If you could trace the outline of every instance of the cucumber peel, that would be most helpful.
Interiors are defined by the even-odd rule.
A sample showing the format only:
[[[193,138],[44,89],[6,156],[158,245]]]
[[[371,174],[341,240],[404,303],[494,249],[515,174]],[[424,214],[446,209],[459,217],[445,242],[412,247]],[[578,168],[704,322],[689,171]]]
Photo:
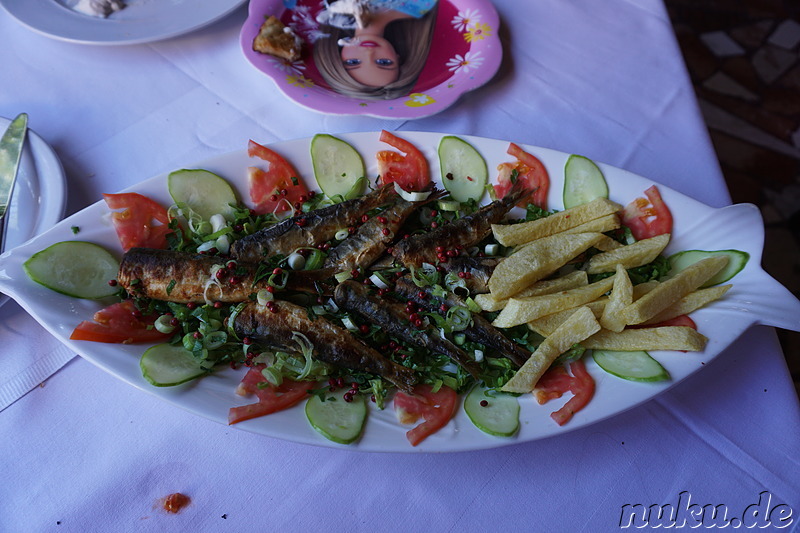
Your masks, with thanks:
[[[185,204],[206,221],[216,214],[221,214],[229,220],[233,215],[233,206],[238,202],[234,191],[230,184],[223,178],[209,171],[200,169],[182,169],[170,173],[168,177],[168,190],[175,204]]]
[[[308,420],[312,427],[327,439],[340,444],[350,444],[359,438],[363,430],[368,410],[365,402],[362,396],[357,394],[352,396],[352,401],[345,401],[344,396],[346,389],[341,389],[333,393],[326,394],[324,402],[317,394],[311,397],[306,401],[305,412]]]
[[[363,193],[366,182],[366,172],[364,162],[361,156],[352,145],[336,137],[326,134],[317,134],[312,139],[310,147],[313,169],[317,183],[325,195],[331,199],[340,196],[346,200],[358,197]]]
[[[488,168],[485,160],[471,144],[456,136],[444,136],[440,141],[438,148],[438,154],[443,185],[453,199],[461,203],[472,200],[479,202],[485,191],[488,178]]]
[[[109,285],[109,281],[116,278],[119,270],[119,261],[104,248],[96,244],[83,241],[64,241],[52,245],[29,258],[23,265],[24,271],[34,281],[54,291],[68,296],[85,299],[98,299],[114,295],[119,289]]]
[[[145,351],[140,360],[140,367],[143,377],[154,386],[162,387],[175,386],[197,378],[209,372],[203,365],[203,361],[199,360],[188,350],[181,345],[163,344],[158,344]]]
[[[609,192],[607,183],[600,169],[592,160],[580,155],[571,155],[565,165],[565,177],[563,195],[563,204],[566,209],[587,203],[599,197],[608,198]]]
[[[700,288],[705,288],[723,283],[731,279],[745,267],[749,259],[750,255],[746,252],[738,250],[731,249],[727,250],[708,251],[700,250],[687,250],[676,253],[672,255],[668,258],[671,268],[668,277],[671,277],[693,264],[701,260],[711,257],[721,255],[727,256],[729,260],[727,265],[718,273],[704,284]]]
[[[488,389],[480,385],[476,385],[466,396],[464,402],[464,409],[473,424],[482,431],[493,436],[510,437],[516,433],[519,427],[519,417],[520,407],[517,397],[506,393],[494,392],[487,394]]]
[[[669,380],[670,376],[666,369],[648,353],[644,351],[627,351],[593,350],[593,359],[603,370],[613,375],[630,381],[647,382],[653,382]]]

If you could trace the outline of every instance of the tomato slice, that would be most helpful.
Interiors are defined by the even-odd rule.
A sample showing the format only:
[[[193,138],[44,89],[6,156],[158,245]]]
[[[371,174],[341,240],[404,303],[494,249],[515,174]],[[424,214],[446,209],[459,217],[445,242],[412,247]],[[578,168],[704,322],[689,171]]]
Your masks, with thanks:
[[[647,198],[636,198],[622,210],[622,224],[628,227],[637,240],[645,239],[672,232],[673,218],[669,209],[663,201],[657,187],[653,185],[644,192]]]
[[[280,155],[268,148],[250,140],[248,146],[248,156],[257,157],[269,163],[267,170],[254,167],[248,168],[249,190],[251,200],[254,205],[254,210],[257,214],[280,213],[290,210],[307,199],[308,195],[308,190],[293,166]]]
[[[551,399],[559,398],[566,392],[571,392],[573,395],[564,406],[551,414],[551,418],[561,426],[567,423],[574,415],[585,407],[594,395],[595,389],[595,381],[588,372],[582,360],[569,362],[569,370],[572,374],[567,373],[566,367],[562,365],[550,368],[538,381],[534,390],[534,395],[540,405],[545,403]]]
[[[378,165],[379,183],[383,185],[396,182],[404,191],[425,191],[429,186],[431,181],[428,163],[423,154],[411,143],[394,135],[386,130],[382,130],[379,139],[400,151],[403,154],[390,150],[381,150],[376,154]]]
[[[434,392],[432,386],[423,384],[415,386],[412,396],[401,391],[395,395],[394,402],[395,411],[400,422],[406,424],[414,423],[423,417],[424,421],[406,433],[408,439],[412,446],[416,446],[426,438],[439,430],[446,425],[456,412],[458,396],[454,389],[444,386],[440,387],[438,391]]]
[[[549,176],[546,169],[539,159],[523,150],[514,143],[510,143],[506,153],[517,158],[517,161],[498,164],[499,173],[497,183],[494,187],[497,197],[502,198],[510,191],[515,182],[519,182],[521,186],[533,192],[518,203],[518,207],[525,207],[529,202],[547,210],[547,200],[550,184]],[[516,179],[512,181],[512,175],[516,172]]]
[[[263,364],[249,369],[243,378],[238,391],[248,394],[255,394],[260,400],[256,403],[230,408],[228,419],[229,424],[234,424],[242,421],[267,415],[292,407],[309,396],[309,390],[315,388],[316,383],[311,381],[295,381],[285,380],[277,387],[271,385],[263,386],[258,385],[267,382],[262,373]]]
[[[154,342],[163,341],[171,337],[171,334],[160,333],[153,326],[158,314],[144,316],[135,306],[131,300],[126,300],[97,311],[93,316],[93,321],[82,321],[72,332],[70,339],[109,343],[120,343],[124,344],[144,342]]]
[[[155,248],[162,249],[167,247],[166,235],[172,231],[169,227],[169,218],[166,209],[151,199],[138,193],[122,193],[118,194],[102,194],[110,209],[122,209],[112,213],[112,221],[124,251],[134,247]]]

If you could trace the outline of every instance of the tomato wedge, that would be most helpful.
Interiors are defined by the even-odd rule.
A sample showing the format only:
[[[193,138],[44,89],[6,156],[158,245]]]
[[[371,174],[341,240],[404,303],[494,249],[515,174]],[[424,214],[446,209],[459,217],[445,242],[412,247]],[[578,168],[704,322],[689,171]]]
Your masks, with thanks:
[[[582,360],[569,362],[569,374],[565,366],[561,365],[550,368],[538,381],[534,390],[534,395],[540,405],[545,403],[551,399],[559,398],[566,392],[571,392],[573,395],[564,406],[551,414],[551,418],[560,426],[566,424],[574,415],[585,407],[594,395],[595,389],[595,381],[588,372]]]
[[[422,417],[424,421],[405,434],[412,446],[416,446],[426,438],[439,430],[446,425],[456,412],[458,396],[454,390],[446,386],[440,387],[438,391],[434,392],[432,386],[423,384],[415,386],[412,396],[401,391],[395,395],[394,402],[395,411],[400,422],[406,424],[416,423]]]
[[[113,210],[122,209],[112,213],[112,221],[124,251],[134,247],[155,248],[162,249],[167,247],[166,235],[172,231],[169,227],[169,218],[166,209],[151,199],[138,193],[122,193],[118,194],[102,194],[109,208]]]
[[[663,201],[657,187],[653,185],[644,191],[647,198],[636,198],[622,210],[622,224],[628,227],[637,240],[645,239],[672,232],[673,218],[669,209]]]
[[[376,155],[378,164],[379,184],[384,185],[390,183],[397,183],[404,191],[425,191],[429,186],[431,181],[428,163],[423,154],[411,143],[394,135],[386,130],[382,130],[379,139],[400,151],[403,154],[390,150],[380,150]]]
[[[164,341],[172,335],[158,332],[153,326],[158,314],[143,316],[131,300],[124,300],[96,312],[93,316],[93,321],[82,321],[72,332],[70,339],[109,343],[119,343],[126,344],[131,343]]]
[[[516,143],[510,143],[507,152],[511,156],[516,157],[518,161],[502,163],[497,167],[499,172],[497,183],[494,187],[497,197],[502,198],[509,192],[514,184],[518,182],[525,188],[533,192],[518,203],[518,207],[525,207],[529,202],[547,210],[547,200],[550,184],[549,176],[546,169],[539,159],[523,150]],[[517,176],[512,179],[513,174]]]
[[[256,403],[230,408],[228,418],[229,424],[234,424],[242,421],[267,415],[292,407],[309,396],[309,390],[315,388],[316,383],[311,381],[295,381],[285,380],[277,387],[271,385],[263,386],[258,385],[268,382],[262,373],[263,365],[259,365],[249,369],[243,378],[238,391],[247,394],[255,394],[260,400]]]
[[[268,148],[250,140],[248,144],[248,156],[257,157],[269,163],[267,170],[255,167],[248,168],[249,190],[251,200],[254,205],[254,210],[257,214],[280,213],[296,208],[297,204],[303,203],[308,197],[308,190],[292,165],[277,153]]]

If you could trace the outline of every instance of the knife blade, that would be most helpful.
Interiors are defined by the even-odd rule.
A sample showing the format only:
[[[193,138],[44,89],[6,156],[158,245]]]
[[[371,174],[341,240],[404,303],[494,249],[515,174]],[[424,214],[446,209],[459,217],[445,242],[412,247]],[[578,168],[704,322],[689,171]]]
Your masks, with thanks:
[[[4,251],[5,221],[8,207],[15,183],[27,130],[28,115],[22,112],[10,124],[0,140],[0,253]]]

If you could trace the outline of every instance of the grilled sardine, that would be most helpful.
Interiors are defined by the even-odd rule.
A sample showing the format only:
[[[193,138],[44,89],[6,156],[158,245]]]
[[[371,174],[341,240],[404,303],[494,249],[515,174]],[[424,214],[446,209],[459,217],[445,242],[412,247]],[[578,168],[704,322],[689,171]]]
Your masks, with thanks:
[[[296,349],[296,344],[292,339],[293,333],[298,332],[306,336],[313,346],[314,357],[321,361],[348,369],[363,371],[382,376],[405,392],[411,392],[416,381],[413,370],[395,363],[361,341],[346,330],[321,317],[311,319],[305,308],[288,302],[275,300],[274,311],[254,303],[247,304],[234,318],[234,331],[241,337],[250,337],[275,347],[289,350]]]
[[[477,313],[472,313],[472,324],[463,331],[468,339],[494,349],[517,365],[522,366],[527,359],[531,356],[531,352],[523,346],[511,340],[507,337],[482,316]],[[441,304],[451,307],[455,305],[466,305],[454,295],[446,298],[435,297],[431,291],[417,287],[411,279],[406,276],[397,280],[394,290],[403,297],[413,301],[434,313]],[[421,290],[425,292],[425,297],[421,299],[419,294]]]
[[[491,233],[491,225],[500,222],[507,213],[520,201],[532,192],[520,186],[515,185],[503,199],[494,201],[474,212],[426,233],[414,235],[397,243],[393,248],[392,255],[406,267],[419,267],[424,263],[435,264],[438,258],[437,246],[450,251],[458,247],[467,248],[478,244]]]
[[[267,279],[260,274],[258,264],[236,262],[229,268],[230,260],[222,257],[148,248],[133,248],[124,254],[117,277],[118,283],[132,294],[153,299],[178,303],[217,301],[228,303],[241,302],[247,300],[261,289],[267,286]],[[335,273],[331,269],[288,272],[286,291],[324,294],[332,290],[326,286],[327,279]]]
[[[362,284],[351,281],[345,281],[337,286],[334,295],[334,299],[339,307],[348,311],[357,313],[379,327],[388,334],[434,352],[444,354],[468,371],[474,378],[479,379],[480,368],[468,354],[448,340],[430,332],[413,328],[408,321],[406,312],[403,304],[381,299]]]
[[[367,212],[391,201],[396,194],[392,186],[384,186],[361,197],[328,206],[295,216],[236,241],[231,248],[231,255],[240,260],[251,262],[258,262],[269,256],[277,254],[287,255],[301,247],[313,247],[331,240],[338,230],[356,225]]]
[[[399,197],[388,207],[359,226],[358,230],[328,252],[328,257],[324,266],[334,268],[339,272],[368,267],[374,262],[385,252],[408,217],[420,206],[441,196],[442,191],[434,191],[427,199],[421,202],[410,202]]]

